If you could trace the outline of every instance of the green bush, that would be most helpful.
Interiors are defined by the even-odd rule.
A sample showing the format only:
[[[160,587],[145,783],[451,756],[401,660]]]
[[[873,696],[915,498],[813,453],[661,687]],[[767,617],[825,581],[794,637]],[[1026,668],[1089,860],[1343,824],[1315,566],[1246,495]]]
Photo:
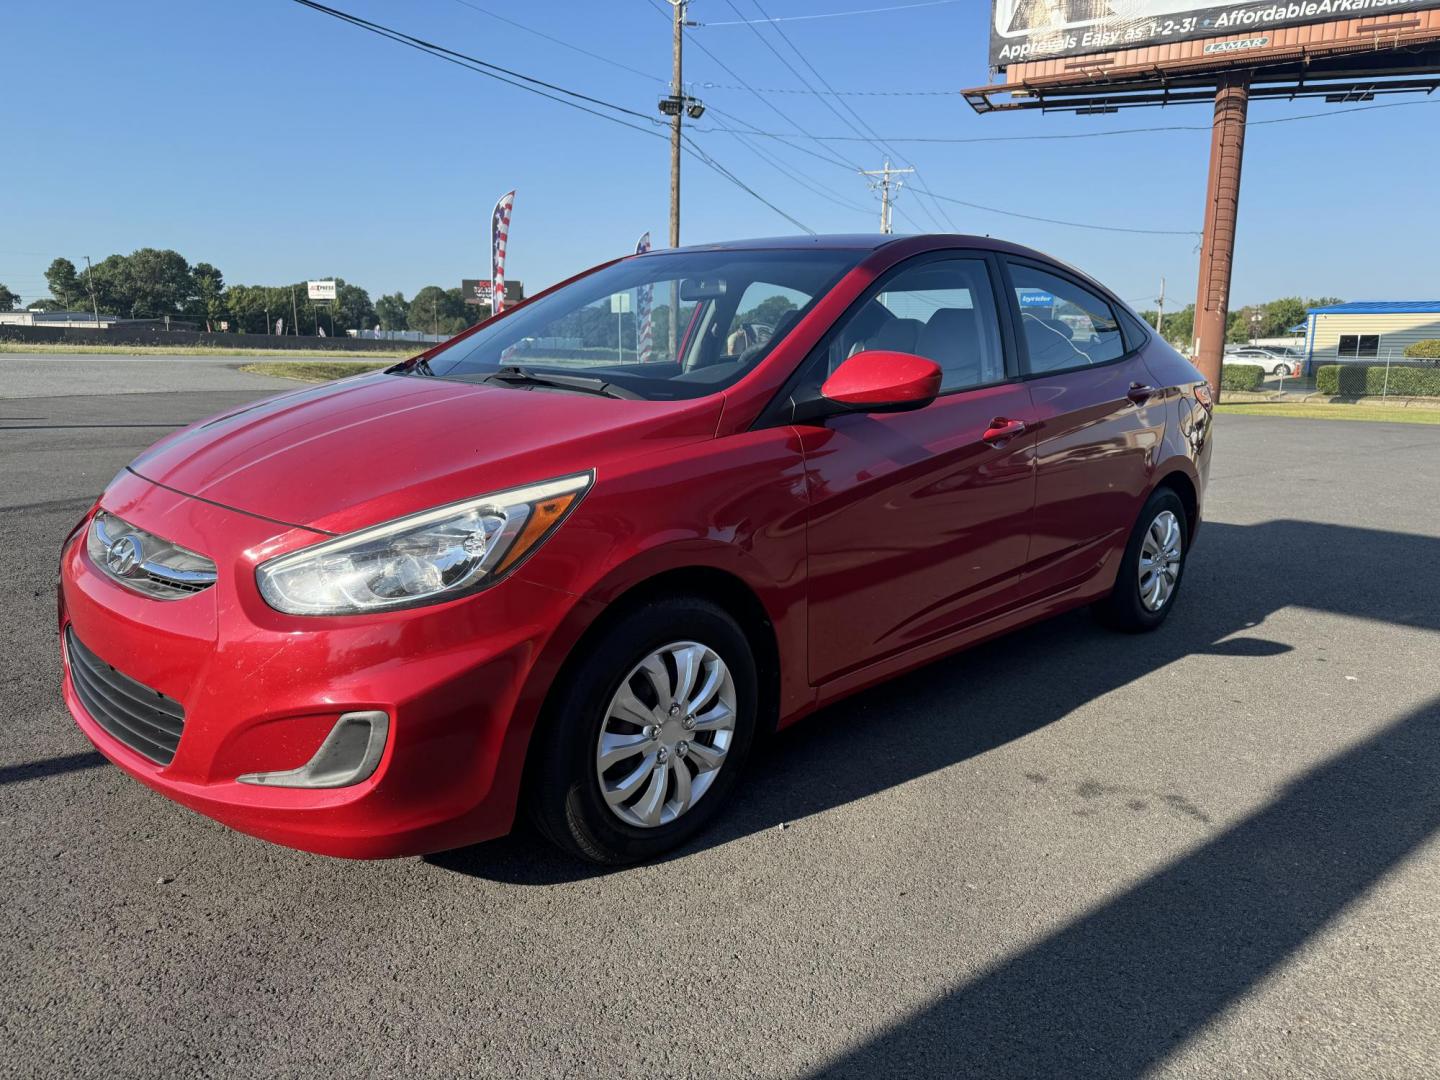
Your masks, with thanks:
[[[1257,390],[1261,387],[1265,373],[1264,368],[1258,365],[1240,364],[1222,365],[1221,376],[1221,390],[1250,391]]]
[[[1317,370],[1317,389],[1319,393],[1348,397],[1378,396],[1384,393],[1397,396],[1440,396],[1440,367],[1424,366],[1392,365],[1389,370],[1387,390],[1386,369],[1383,365],[1326,365]]]
[[[1440,359],[1440,339],[1425,339],[1413,343],[1405,348],[1405,356],[1411,358]]]

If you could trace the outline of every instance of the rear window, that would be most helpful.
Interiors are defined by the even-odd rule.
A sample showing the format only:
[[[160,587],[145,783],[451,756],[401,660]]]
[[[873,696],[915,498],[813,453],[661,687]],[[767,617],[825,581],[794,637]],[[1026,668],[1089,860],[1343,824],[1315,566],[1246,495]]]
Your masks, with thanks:
[[[1109,303],[1091,291],[1071,281],[1023,264],[1012,263],[1010,269],[1018,304],[1031,373],[1062,371],[1118,359],[1127,351],[1115,313]]]

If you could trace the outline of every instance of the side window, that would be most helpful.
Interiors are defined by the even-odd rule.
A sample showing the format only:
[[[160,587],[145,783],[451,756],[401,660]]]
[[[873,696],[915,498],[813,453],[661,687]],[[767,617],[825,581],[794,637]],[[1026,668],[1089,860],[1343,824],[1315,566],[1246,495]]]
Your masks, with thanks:
[[[1122,357],[1126,349],[1114,311],[1108,303],[1090,291],[1070,281],[1026,265],[1011,263],[1010,269],[1029,357],[1029,371],[1033,373],[1056,372],[1105,362]]]
[[[1005,371],[996,307],[986,263],[981,259],[959,258],[928,262],[902,270],[844,323],[829,345],[829,371],[833,371],[845,359],[863,350],[888,350],[919,355],[935,361],[942,369],[942,392],[1004,381]]]

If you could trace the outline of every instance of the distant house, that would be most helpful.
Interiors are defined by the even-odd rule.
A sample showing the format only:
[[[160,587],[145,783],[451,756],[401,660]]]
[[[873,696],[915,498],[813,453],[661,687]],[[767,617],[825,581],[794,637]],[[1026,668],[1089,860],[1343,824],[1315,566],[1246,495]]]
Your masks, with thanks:
[[[1306,349],[1307,367],[1313,371],[1313,365],[1354,362],[1383,363],[1386,359],[1403,360],[1405,348],[1416,341],[1440,337],[1440,300],[1354,302],[1309,309],[1306,326]]]

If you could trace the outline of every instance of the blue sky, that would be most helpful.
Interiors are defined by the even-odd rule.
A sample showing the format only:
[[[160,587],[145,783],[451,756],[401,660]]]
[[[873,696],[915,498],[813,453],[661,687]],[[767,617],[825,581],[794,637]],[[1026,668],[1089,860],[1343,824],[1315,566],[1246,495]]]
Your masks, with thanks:
[[[459,69],[282,0],[89,2],[20,0],[7,7],[0,98],[6,102],[0,170],[0,279],[28,301],[45,293],[42,274],[50,259],[164,246],[219,266],[230,283],[271,283],[338,274],[378,295],[487,273],[489,211],[500,192],[518,189],[508,272],[532,289],[630,248],[646,228],[663,244],[668,212],[668,145]],[[1232,306],[1287,294],[1426,299],[1438,294],[1433,180],[1440,171],[1439,108],[1431,103],[1250,127]],[[1209,134],[1192,130],[1090,139],[961,144],[892,143],[919,166],[931,191],[1022,213],[1102,224],[1199,231]],[[670,68],[669,28],[661,0],[511,4],[499,0],[332,0],[335,7],[650,114]],[[870,15],[784,22],[785,32],[836,91],[948,91],[985,82],[988,2],[967,0]],[[1138,304],[1153,296],[1163,274],[1174,306],[1194,299],[1195,239],[1096,232],[944,205],[954,228],[1028,243],[1083,267]],[[1137,127],[1208,124],[1206,105],[1085,117],[1025,114],[977,116],[955,95],[846,97],[873,130],[888,139],[1071,134]],[[720,162],[789,214],[822,233],[875,230],[878,211],[861,178],[772,139],[751,139],[789,168],[861,208],[844,208],[805,188],[714,124],[731,122],[713,110],[696,125],[696,139]],[[795,131],[770,106],[816,136],[853,134],[818,98],[804,93],[749,94],[696,47],[688,49],[686,80],[706,103],[765,131]],[[797,231],[750,196],[687,158],[682,239],[691,242]],[[710,25],[690,32],[754,88],[801,90],[801,84],[746,26]],[[908,0],[761,0],[771,17],[896,5]],[[1314,102],[1252,104],[1252,122],[1337,109]],[[656,78],[581,55],[476,10],[486,8]],[[829,153],[876,169],[882,151],[860,142],[827,142]],[[737,19],[728,0],[693,0],[691,19],[714,23]],[[905,190],[898,205],[921,228],[934,230],[934,205]],[[773,34],[770,40],[814,83],[810,73]],[[753,0],[733,0],[744,17],[758,16]],[[896,231],[917,231],[902,215]]]

